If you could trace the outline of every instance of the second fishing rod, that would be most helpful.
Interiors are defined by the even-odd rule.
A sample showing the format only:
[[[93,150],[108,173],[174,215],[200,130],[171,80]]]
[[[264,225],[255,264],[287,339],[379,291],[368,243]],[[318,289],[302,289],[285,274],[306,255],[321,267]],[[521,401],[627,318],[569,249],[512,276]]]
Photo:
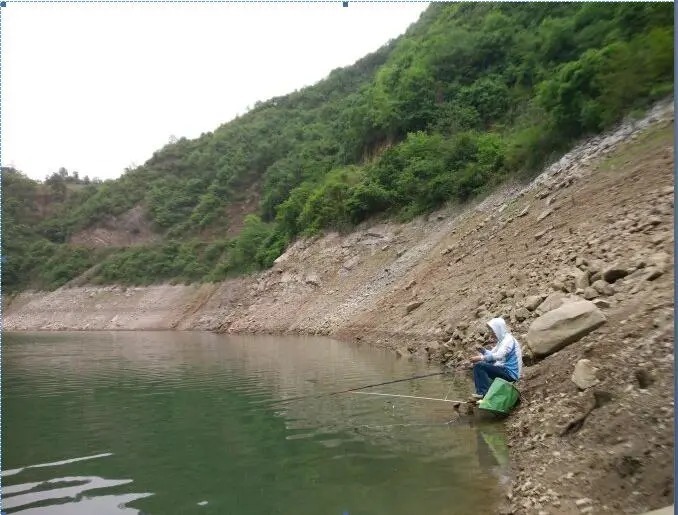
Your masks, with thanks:
[[[287,398],[274,401],[264,401],[271,405],[274,405],[306,399],[314,399],[339,395],[342,394],[354,392],[375,387],[420,379],[436,376],[453,374],[456,370],[451,368],[443,371],[419,375],[412,376],[404,378],[366,385],[322,394],[314,394]]]

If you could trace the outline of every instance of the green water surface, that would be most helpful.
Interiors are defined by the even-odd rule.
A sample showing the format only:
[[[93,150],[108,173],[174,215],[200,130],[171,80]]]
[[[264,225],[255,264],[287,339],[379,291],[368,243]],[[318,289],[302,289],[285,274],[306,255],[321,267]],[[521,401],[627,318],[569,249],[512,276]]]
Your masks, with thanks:
[[[503,436],[499,427],[480,427],[455,418],[449,403],[353,394],[307,399],[281,404],[272,401],[303,395],[313,395],[435,371],[434,367],[395,358],[391,353],[321,338],[231,337],[202,333],[139,332],[3,334],[2,345],[2,507],[9,514],[243,514],[328,515],[473,514],[492,513],[500,496],[504,469]],[[439,376],[365,390],[373,392],[432,397],[465,398],[470,391],[467,377]]]

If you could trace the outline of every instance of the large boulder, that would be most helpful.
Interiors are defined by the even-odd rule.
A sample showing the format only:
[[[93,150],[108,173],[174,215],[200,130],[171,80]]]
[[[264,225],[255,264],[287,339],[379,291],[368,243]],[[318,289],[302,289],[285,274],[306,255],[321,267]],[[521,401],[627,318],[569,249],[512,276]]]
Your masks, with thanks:
[[[545,357],[576,341],[605,323],[606,318],[596,305],[589,301],[581,300],[574,302],[566,303],[556,309],[548,312],[538,318],[531,324],[527,336],[529,346],[537,357]]]
[[[538,306],[536,310],[538,314],[543,314],[553,310],[561,306],[566,303],[575,301],[579,300],[579,297],[572,295],[568,295],[562,292],[554,292],[547,296],[545,300]]]

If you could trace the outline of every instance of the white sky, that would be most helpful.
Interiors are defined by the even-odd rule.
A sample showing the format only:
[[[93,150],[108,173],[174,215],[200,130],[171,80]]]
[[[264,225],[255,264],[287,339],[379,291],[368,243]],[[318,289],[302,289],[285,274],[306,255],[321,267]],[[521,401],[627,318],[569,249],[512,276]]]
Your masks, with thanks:
[[[245,112],[249,105],[308,86],[327,76],[332,69],[349,65],[404,32],[427,7],[427,3],[360,4],[351,1],[346,9],[338,2],[330,4],[257,3],[247,4],[8,4],[2,11],[2,166],[14,166],[33,178],[42,179],[62,166],[90,177],[114,178],[132,163],[141,165],[172,136],[194,138]]]

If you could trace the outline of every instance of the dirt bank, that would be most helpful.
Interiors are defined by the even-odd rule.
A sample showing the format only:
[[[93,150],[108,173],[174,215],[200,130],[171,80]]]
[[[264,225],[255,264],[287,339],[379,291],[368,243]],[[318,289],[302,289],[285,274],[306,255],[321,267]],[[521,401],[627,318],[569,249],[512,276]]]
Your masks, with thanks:
[[[83,287],[18,295],[4,311],[4,329],[203,329],[237,333],[247,332],[324,334],[389,347],[401,353],[457,364],[472,350],[479,326],[489,317],[503,315],[520,341],[533,346],[539,357],[533,359],[520,386],[525,401],[508,423],[516,475],[509,498],[514,513],[639,513],[673,503],[673,198],[673,106],[659,106],[645,119],[580,145],[527,186],[508,187],[465,210],[446,209],[413,223],[373,225],[347,235],[332,234],[293,245],[269,271],[247,278],[200,286],[163,285],[144,288],[107,288]],[[552,332],[534,329],[544,322],[543,314],[586,298],[586,315],[602,322],[555,346]],[[567,331],[584,319],[560,314],[558,331]],[[578,365],[578,387],[571,376]]]

